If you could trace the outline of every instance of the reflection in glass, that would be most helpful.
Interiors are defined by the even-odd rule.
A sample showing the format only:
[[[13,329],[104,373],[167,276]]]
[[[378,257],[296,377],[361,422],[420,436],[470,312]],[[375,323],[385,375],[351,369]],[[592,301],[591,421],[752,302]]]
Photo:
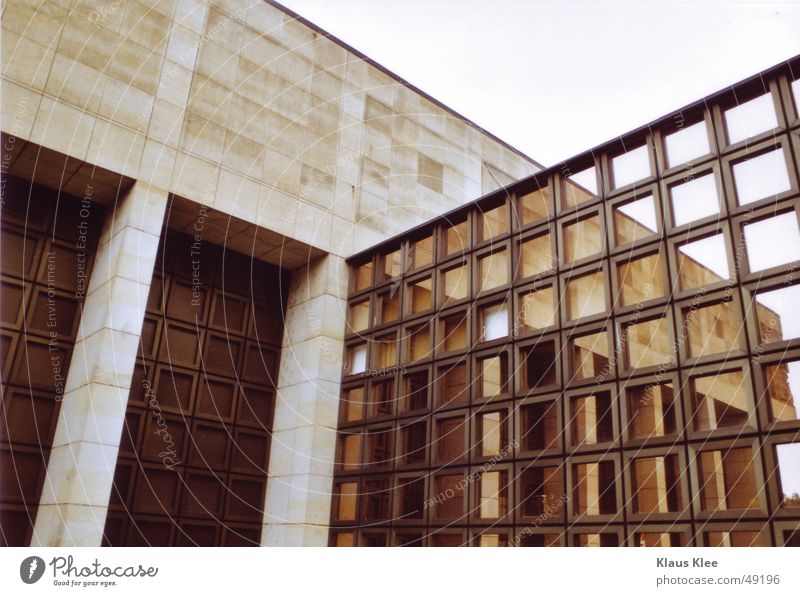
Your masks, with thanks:
[[[429,383],[427,370],[423,370],[407,374],[404,380],[404,397],[401,403],[402,411],[413,411],[427,408],[428,402],[428,391]]]
[[[425,460],[425,451],[428,443],[427,436],[427,425],[425,421],[401,425],[399,429],[400,435],[400,447],[401,453],[399,454],[400,462],[407,464],[422,464]]]
[[[613,179],[615,188],[620,188],[628,185],[648,177],[651,175],[651,169],[649,157],[648,147],[644,145],[636,149],[627,152],[612,159]]]
[[[715,176],[712,172],[685,182],[673,185],[669,189],[672,208],[673,222],[676,227],[720,213],[720,205],[718,191]]]
[[[727,130],[729,143],[733,144],[774,128],[778,126],[774,105],[771,93],[768,93],[725,111],[725,122]]]
[[[479,517],[483,519],[495,519],[504,516],[508,513],[508,472],[504,470],[495,471],[481,472],[479,478]]]
[[[595,377],[610,371],[609,364],[609,344],[607,332],[603,331],[597,333],[579,336],[571,338],[569,342],[571,372],[574,379],[585,379]]]
[[[498,355],[478,360],[478,365],[480,377],[479,382],[480,396],[485,398],[499,396],[507,390],[508,372],[507,353],[502,353]]]
[[[350,521],[355,520],[357,496],[358,496],[358,486],[357,482],[346,482],[338,484],[337,492],[338,496],[338,503],[336,519],[339,521]]]
[[[414,269],[426,266],[432,263],[433,257],[433,236],[427,236],[427,237],[419,239],[413,242],[412,247],[412,261]]]
[[[657,233],[658,229],[654,197],[650,195],[641,198],[619,206],[614,209],[615,244],[621,245],[641,240]]]
[[[549,449],[558,448],[558,408],[555,401],[524,405],[520,409],[520,428],[522,449],[528,451],[538,451]]]
[[[358,469],[361,461],[361,443],[362,437],[360,433],[357,434],[350,434],[343,436],[340,440],[340,454],[341,459],[340,464],[342,470],[349,471],[353,471]]]
[[[382,521],[388,519],[390,515],[389,505],[390,489],[390,484],[388,479],[373,479],[364,481],[364,496],[362,516],[365,520],[374,521]]]
[[[743,324],[732,302],[722,302],[691,310],[685,311],[685,318],[688,335],[688,352],[690,357],[699,357],[719,353],[723,353],[742,349],[742,342]]]
[[[562,208],[570,208],[591,201],[598,199],[598,185],[596,167],[592,166],[569,176],[564,181],[562,189]]]
[[[550,192],[549,188],[542,188],[524,195],[519,198],[519,212],[522,226],[530,224],[541,219],[545,219],[551,215],[550,198]]]
[[[370,389],[369,416],[374,417],[385,415],[391,415],[393,411],[394,399],[394,379],[390,378],[382,381],[377,381],[372,384]]]
[[[362,386],[357,387],[345,390],[343,397],[345,405],[345,422],[352,422],[362,420],[364,415],[363,411],[364,401],[364,387]]]
[[[367,352],[367,348],[366,344],[360,344],[350,348],[349,367],[349,374],[357,374],[362,373],[366,370]]]
[[[430,325],[426,323],[408,330],[408,357],[409,361],[415,361],[426,358],[431,355],[431,340]]]
[[[464,458],[466,454],[465,445],[467,423],[463,416],[456,416],[454,417],[439,419],[436,423],[436,448],[439,463],[449,463]]]
[[[800,233],[796,213],[792,211],[766,219],[743,225],[743,231],[748,260],[748,267],[751,272],[756,272],[800,260]],[[775,249],[780,246],[780,250]]]
[[[709,143],[708,133],[705,120],[681,129],[671,134],[667,135],[665,140],[667,159],[669,167],[674,167],[710,153],[711,149]]]
[[[663,533],[651,532],[637,532],[634,536],[634,544],[638,547],[677,547],[686,546],[684,534],[676,532]]]
[[[800,337],[800,312],[797,307],[800,303],[800,285],[793,285],[755,294],[756,317],[758,325],[760,343],[769,343],[793,339]]]
[[[469,247],[468,222],[465,220],[448,227],[445,231],[445,240],[444,244],[445,256],[462,252]]]
[[[563,492],[560,466],[548,466],[546,467],[528,467],[522,474],[521,480],[522,486],[522,514],[526,516],[536,516],[544,514],[548,508],[552,511],[560,509],[559,501],[562,497]]]
[[[348,325],[353,332],[359,332],[368,328],[369,324],[369,301],[368,300],[350,305],[348,312]]]
[[[677,263],[679,271],[680,290],[688,290],[731,278],[727,250],[727,244],[724,235],[720,233],[677,246]]]
[[[555,324],[556,318],[555,298],[553,286],[547,286],[541,289],[530,291],[520,295],[521,303],[520,314],[520,324],[523,331],[533,330],[546,328]]]
[[[599,216],[595,216],[586,218],[564,225],[564,262],[568,263],[585,258],[602,252],[602,235],[600,227],[600,220]]]
[[[573,515],[603,515],[616,513],[617,509],[615,480],[616,476],[614,463],[610,461],[601,461],[599,462],[572,464],[573,492]]]
[[[590,395],[579,397],[573,397],[570,401],[570,411],[571,445],[576,446],[594,445],[600,443],[608,442],[613,440],[613,422],[611,394],[605,391]]]
[[[547,341],[541,341],[529,347],[520,349],[520,354],[523,361],[523,387],[527,389],[533,389],[540,386],[553,385],[556,381],[556,375],[557,359],[555,341],[549,340]]]
[[[409,285],[410,297],[410,309],[411,313],[419,313],[428,310],[433,307],[432,292],[432,278],[428,277]]]
[[[573,545],[577,547],[619,547],[619,536],[615,533],[590,533],[588,534],[582,533],[573,535]]]
[[[623,338],[626,349],[626,363],[628,368],[642,368],[671,362],[674,351],[668,319],[664,317],[625,325]]]
[[[480,292],[485,291],[506,285],[509,280],[508,251],[502,250],[487,255],[479,259],[478,264],[479,268]]]
[[[377,298],[378,302],[376,312],[377,324],[386,324],[398,320],[400,316],[400,292],[396,289],[392,289],[387,292],[379,294]]]
[[[679,457],[674,454],[637,458],[632,461],[631,472],[634,493],[633,498],[633,512],[641,514],[647,514],[677,512],[682,508],[682,499],[680,487],[680,478]]]
[[[769,414],[771,421],[793,421],[798,420],[797,400],[800,396],[800,360],[791,360],[778,364],[766,366],[766,383],[768,396]]]
[[[448,352],[467,348],[467,313],[464,311],[441,318],[441,342],[440,347],[442,351]]]
[[[618,279],[622,306],[630,306],[666,296],[665,278],[663,270],[663,261],[659,252],[619,263],[617,267]]]
[[[676,419],[675,402],[672,383],[660,383],[626,388],[627,399],[628,423],[627,428],[631,439],[646,439],[671,435],[676,432]]]
[[[605,287],[605,273],[601,270],[589,274],[569,279],[566,286],[567,319],[572,320],[601,313],[607,310]]]
[[[439,370],[439,379],[438,383],[440,394],[440,404],[444,406],[457,403],[465,402],[468,400],[467,381],[467,366],[463,363],[459,363],[449,367],[441,367]]]
[[[704,532],[704,544],[709,547],[759,547],[764,546],[763,536],[761,532],[751,531],[721,531],[719,532]]]
[[[435,500],[436,506],[434,512],[436,519],[459,519],[464,513],[464,500],[465,496],[463,488],[464,476],[456,474],[454,475],[440,475],[435,478],[435,495],[442,495],[446,496]]]
[[[467,297],[468,293],[468,270],[466,265],[462,265],[445,271],[443,277],[444,281],[443,298],[443,305],[447,305]]]
[[[489,341],[508,336],[509,332],[508,309],[506,303],[500,303],[487,306],[480,309],[479,314],[479,325],[481,332],[481,341]]]
[[[398,481],[397,497],[398,501],[399,516],[403,519],[421,519],[424,517],[425,497],[425,480],[422,478],[408,478],[399,480]],[[409,540],[413,543],[413,539]],[[403,541],[406,543],[410,541]]]
[[[508,417],[504,412],[497,411],[477,415],[477,431],[480,455],[484,457],[493,457],[499,455],[501,450],[505,449],[508,444],[508,435],[507,431]]]
[[[778,479],[780,488],[781,506],[786,507],[796,507],[800,506],[800,442],[796,443],[792,443],[780,444],[775,446],[778,469]]]
[[[706,512],[723,511],[737,509],[759,508],[759,503],[756,487],[753,453],[749,447],[724,449],[700,452],[698,459],[698,471],[701,499],[701,509]]]
[[[522,277],[528,277],[549,270],[555,266],[555,260],[553,257],[550,238],[550,234],[544,234],[520,243]]]
[[[373,350],[375,354],[375,367],[379,369],[391,367],[397,365],[397,343],[395,334],[393,333],[375,339],[373,343]]]
[[[738,205],[745,205],[765,198],[774,196],[791,189],[791,185],[784,156],[783,150],[779,149],[756,156],[734,164],[733,169]]]
[[[509,231],[509,225],[508,210],[505,203],[492,209],[486,211],[479,214],[479,241],[485,241],[506,233]]]
[[[384,280],[393,278],[400,275],[402,271],[402,249],[398,249],[383,256],[383,267],[381,271]]]
[[[359,291],[367,288],[372,285],[372,279],[373,265],[372,260],[356,267],[354,277],[354,291]]]

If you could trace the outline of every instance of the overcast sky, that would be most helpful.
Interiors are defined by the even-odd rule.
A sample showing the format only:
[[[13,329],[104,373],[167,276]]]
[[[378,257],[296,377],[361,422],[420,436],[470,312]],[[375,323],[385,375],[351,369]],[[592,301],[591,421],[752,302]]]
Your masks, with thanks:
[[[545,165],[553,165],[785,59],[800,53],[800,1],[705,1],[449,0],[278,0]]]

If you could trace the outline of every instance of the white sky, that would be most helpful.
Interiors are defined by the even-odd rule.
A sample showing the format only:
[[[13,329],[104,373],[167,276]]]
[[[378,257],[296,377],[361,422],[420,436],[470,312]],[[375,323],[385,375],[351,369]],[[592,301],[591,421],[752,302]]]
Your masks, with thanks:
[[[800,53],[800,0],[700,1],[650,0],[646,1],[510,0],[281,0],[284,4],[545,165],[551,165],[590,148],[792,56]]]

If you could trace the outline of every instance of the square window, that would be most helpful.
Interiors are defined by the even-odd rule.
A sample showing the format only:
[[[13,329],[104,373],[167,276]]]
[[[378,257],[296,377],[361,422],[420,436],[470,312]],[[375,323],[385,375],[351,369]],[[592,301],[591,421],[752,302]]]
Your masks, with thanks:
[[[533,290],[520,294],[520,325],[522,331],[532,331],[553,326],[556,322],[556,311],[555,294],[553,286],[549,285],[537,290]]]
[[[439,346],[442,352],[448,352],[460,350],[467,348],[468,344],[468,333],[467,312],[460,312],[452,315],[442,317],[440,321],[441,342]]]
[[[397,362],[397,342],[395,334],[393,333],[375,339],[373,342],[373,350],[375,354],[375,366],[378,370],[396,366]]]
[[[599,216],[592,216],[564,225],[564,262],[569,263],[601,253],[603,248],[603,238]]]
[[[566,285],[566,296],[567,316],[568,320],[573,320],[602,313],[607,310],[605,286],[605,273],[602,270],[569,279]]]
[[[349,350],[349,356],[348,360],[349,364],[348,371],[349,374],[357,374],[365,372],[367,363],[367,344],[359,344],[351,347]]]
[[[572,464],[573,492],[573,515],[602,515],[613,514],[617,512],[616,494],[616,476],[614,463],[610,461],[601,461],[597,462]]]
[[[503,450],[508,446],[508,431],[509,417],[507,413],[503,411],[497,411],[478,414],[477,419],[477,432],[479,453],[483,457],[494,457],[500,455]]]
[[[791,185],[783,150],[780,148],[733,164],[733,174],[735,183],[738,205],[745,205],[769,197],[775,196],[791,189]]]
[[[759,500],[757,495],[753,453],[751,449],[746,448],[732,448],[725,450],[716,450],[700,451],[698,459],[698,471],[701,500],[701,510],[708,512],[759,508]]]
[[[442,291],[443,301],[443,306],[462,300],[468,296],[469,282],[468,268],[467,264],[447,270],[443,273],[444,287]]]
[[[729,109],[725,113],[725,122],[727,130],[729,143],[734,144],[777,127],[778,123],[771,92]]]
[[[431,277],[427,277],[416,282],[409,284],[409,307],[412,314],[420,313],[433,308],[433,301],[432,288],[433,286]]]
[[[348,326],[352,332],[360,332],[366,330],[369,325],[369,301],[366,300],[358,303],[351,304],[348,310]]]
[[[433,236],[432,235],[412,241],[412,263],[414,268],[420,268],[429,265],[433,262]]]
[[[504,352],[496,356],[486,357],[478,360],[480,397],[487,398],[497,397],[507,391],[508,377],[508,361],[506,353]]]
[[[567,176],[562,187],[562,207],[566,209],[574,207],[584,203],[598,199],[598,189],[597,172],[595,166],[591,166],[574,174]]]
[[[780,444],[775,447],[778,469],[778,479],[780,490],[781,506],[786,507],[800,507],[800,443],[788,443],[784,444]]]
[[[588,396],[574,397],[570,400],[570,412],[571,444],[575,446],[586,446],[609,442],[614,438],[611,394],[607,391],[602,391]]]
[[[752,399],[745,383],[747,378],[741,370],[732,372],[695,377],[691,379],[692,412],[692,422],[695,430],[714,430],[720,428],[742,427],[747,424],[753,410]]]
[[[394,278],[398,276],[402,273],[402,249],[398,249],[382,256],[382,260],[383,266],[381,270],[382,276],[382,280],[386,280]]]
[[[555,384],[557,380],[556,372],[557,360],[555,341],[550,340],[538,342],[530,347],[520,349],[520,355],[522,360],[523,372],[523,386],[527,389],[533,389],[542,386],[546,386]]]
[[[466,456],[465,444],[467,428],[467,424],[464,416],[454,416],[456,417],[441,418],[436,421],[436,449],[439,463],[446,464],[461,460]]]
[[[800,313],[797,308],[800,303],[800,285],[793,285],[755,294],[755,309],[760,343],[764,344],[794,339],[800,337]]]
[[[573,379],[588,379],[613,372],[609,360],[609,345],[608,334],[605,330],[597,333],[571,337],[569,341],[569,353],[571,374]]]
[[[509,224],[508,210],[506,204],[502,204],[494,208],[479,213],[479,241],[486,241],[501,235],[508,233],[510,229]]]
[[[674,346],[669,328],[668,318],[662,317],[655,319],[623,325],[623,340],[626,351],[626,366],[631,369],[649,367],[673,362]]]
[[[677,245],[676,253],[677,259],[679,286],[683,291],[730,279],[731,276],[725,235],[721,233],[682,244]]]
[[[521,446],[526,451],[540,451],[550,449],[558,449],[560,446],[558,428],[558,403],[554,402],[528,404],[523,406],[519,409],[520,417]]]
[[[686,327],[688,332],[688,357],[698,357],[721,353],[726,353],[742,349],[742,334],[743,324],[732,302],[720,302],[685,312]]]
[[[681,510],[683,506],[680,483],[680,467],[678,455],[673,454],[668,455],[637,458],[631,462],[631,473],[633,488],[633,512],[639,514],[651,514],[677,512]]]
[[[522,487],[522,514],[529,517],[543,515],[548,510],[555,511],[560,508],[559,502],[563,497],[562,481],[560,468],[555,466],[528,467],[523,471],[521,479]]]
[[[506,303],[499,303],[482,307],[479,311],[479,324],[481,341],[490,341],[508,336],[509,332],[508,307]]]
[[[401,462],[405,464],[423,464],[425,461],[425,451],[428,443],[427,436],[427,423],[423,421],[401,425],[399,430],[400,434],[400,448],[402,451],[399,455]]]
[[[364,481],[364,509],[362,513],[364,519],[371,521],[382,521],[388,519],[390,515],[389,506],[390,488],[388,479],[378,479]]]
[[[400,293],[397,288],[393,288],[388,291],[377,295],[376,324],[387,324],[395,321],[400,318]]]
[[[681,226],[720,213],[720,205],[718,189],[714,173],[708,173],[689,180],[669,187],[672,211],[672,218],[675,226]]]
[[[521,223],[524,226],[532,223],[536,221],[548,218],[551,214],[550,192],[549,188],[542,188],[526,194],[519,197],[519,211]]]
[[[628,420],[628,431],[631,439],[648,439],[673,435],[677,431],[675,401],[672,383],[658,383],[626,388]]]
[[[431,339],[430,324],[427,323],[408,329],[408,344],[407,351],[408,361],[412,362],[426,358],[431,355]]]
[[[446,229],[444,235],[444,250],[446,256],[463,252],[469,248],[468,222],[466,220],[456,223]]]
[[[618,263],[617,270],[621,302],[621,306],[631,306],[666,296],[666,289],[663,260],[660,253],[656,253]]]
[[[346,422],[353,422],[362,420],[364,416],[364,387],[360,386],[344,390],[343,397],[344,418]]]
[[[389,415],[393,414],[394,396],[394,380],[390,378],[385,380],[375,382],[371,385],[370,392],[369,415],[373,417]]]
[[[550,270],[555,266],[555,260],[552,253],[551,237],[550,234],[543,234],[520,243],[520,251],[521,271],[522,277],[527,277],[541,273]]]
[[[616,188],[621,188],[638,181],[651,176],[651,167],[649,157],[648,145],[644,145],[613,158],[612,163],[614,186]]]
[[[428,408],[428,395],[429,385],[428,372],[425,370],[407,374],[404,378],[404,396],[401,402],[401,411],[405,412],[421,410]]]
[[[651,237],[658,232],[658,227],[654,197],[650,195],[635,200],[621,205],[614,209],[614,221],[615,241],[616,245],[622,245]]]
[[[354,273],[354,291],[359,291],[371,287],[372,281],[373,263],[370,261],[356,267]]]
[[[743,225],[743,231],[750,272],[756,272],[800,260],[800,230],[798,226],[796,213],[793,211],[770,218]],[[780,247],[779,251],[776,247]]]
[[[509,284],[508,250],[501,250],[479,258],[478,263],[480,289],[481,292],[490,290]]]
[[[468,392],[467,365],[463,363],[459,363],[449,367],[441,367],[439,370],[439,383],[440,399],[439,403],[444,406],[452,404],[463,403],[468,401]]]
[[[711,152],[707,128],[705,120],[681,129],[671,134],[666,136],[665,140],[667,159],[669,167],[674,167],[700,157],[707,155]]]
[[[770,421],[777,422],[798,420],[797,402],[800,397],[800,360],[791,360],[782,363],[766,366],[766,382],[768,398],[768,405]]]
[[[505,516],[508,512],[508,472],[504,470],[497,471],[480,472],[478,480],[479,504],[479,517],[483,519],[495,519]]]

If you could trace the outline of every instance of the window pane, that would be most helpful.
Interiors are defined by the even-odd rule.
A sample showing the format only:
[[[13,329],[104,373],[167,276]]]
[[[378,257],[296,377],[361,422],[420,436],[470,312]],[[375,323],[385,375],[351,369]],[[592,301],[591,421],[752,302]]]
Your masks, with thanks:
[[[435,480],[435,494],[438,498],[436,499],[435,516],[438,519],[456,519],[462,516],[464,512],[464,492],[461,486],[464,482],[464,477],[461,475],[446,475],[442,476],[437,476]]]
[[[624,204],[614,209],[615,243],[621,245],[637,241],[651,236],[658,232],[658,227],[654,199],[652,194]]]
[[[782,193],[791,189],[791,185],[782,148],[733,164],[733,170],[738,204],[743,205]]]
[[[480,374],[480,396],[485,398],[499,396],[507,390],[508,372],[507,355],[503,353],[496,356],[480,359],[478,363]]]
[[[781,501],[781,506],[786,507],[796,507],[800,506],[800,443],[788,443],[775,446],[776,452],[778,468],[778,478],[780,487]]]
[[[576,534],[573,539],[575,547],[619,547],[619,536],[615,533],[594,533],[592,534]]]
[[[614,185],[615,188],[620,188],[650,176],[651,172],[648,149],[645,145],[613,158],[612,162]]]
[[[749,268],[752,273],[795,261],[800,259],[800,230],[798,226],[796,213],[792,211],[767,219],[744,225],[743,230],[748,259]],[[780,250],[775,249],[780,246]]]
[[[709,547],[759,547],[764,546],[763,537],[761,532],[742,531],[725,531],[721,532],[704,532],[704,543]]]
[[[466,220],[446,228],[445,235],[445,254],[449,255],[462,252],[468,248],[468,243],[469,239],[468,232],[468,224]]]
[[[794,285],[756,294],[755,301],[760,343],[769,343],[793,339],[800,337],[800,311],[798,307],[800,303],[800,285]]]
[[[505,470],[497,471],[481,472],[479,478],[479,496],[480,500],[479,509],[479,518],[490,519],[502,517],[508,513],[508,474]]]
[[[665,278],[663,270],[663,260],[660,253],[656,253],[618,264],[617,268],[622,306],[629,306],[666,296]]]
[[[508,547],[508,538],[506,534],[484,533],[478,537],[478,547]]]
[[[623,339],[625,343],[627,364],[628,368],[640,368],[672,362],[674,350],[668,319],[662,318],[631,324],[625,326]]]
[[[372,279],[373,265],[371,261],[358,266],[355,270],[354,281],[354,291],[359,291],[368,288],[372,285]]]
[[[794,98],[795,110],[796,113],[800,113],[800,78],[791,83],[791,87]]]
[[[398,481],[398,487],[397,496],[399,503],[399,509],[400,517],[404,519],[421,519],[424,517],[425,497],[425,481],[421,478],[416,479],[403,479]]]
[[[542,329],[554,325],[556,321],[556,309],[554,291],[553,286],[546,286],[544,288],[527,292],[521,295],[520,323],[523,330],[531,330]]]
[[[432,294],[432,278],[428,277],[409,285],[410,295],[410,305],[411,313],[419,313],[428,310],[433,307]]]
[[[696,309],[685,314],[688,331],[688,349],[690,357],[696,357],[742,349],[742,339],[743,325],[732,302],[723,302]]]
[[[361,443],[362,437],[360,433],[357,434],[346,435],[340,440],[341,446],[341,460],[340,465],[342,470],[349,471],[358,470],[361,462]]]
[[[679,184],[668,187],[671,199],[673,222],[676,227],[720,213],[719,196],[715,176],[712,172]]]
[[[463,312],[441,318],[441,343],[440,347],[442,351],[446,352],[465,349],[468,343],[467,334],[467,313]]]
[[[349,361],[350,365],[349,370],[349,374],[355,374],[362,373],[366,370],[367,354],[367,348],[366,344],[361,344],[350,348],[350,354]]]
[[[408,330],[408,355],[409,361],[415,361],[426,358],[431,355],[431,340],[430,325],[426,323]]]
[[[459,460],[466,456],[465,444],[467,424],[463,416],[450,417],[452,418],[439,419],[436,423],[436,448],[439,462],[444,464]]]
[[[613,424],[611,396],[609,392],[599,392],[592,395],[580,397],[573,397],[570,402],[571,422],[571,445],[576,446],[584,446],[613,441]]]
[[[460,403],[468,401],[467,370],[466,364],[460,363],[448,368],[439,368],[440,401],[441,405],[448,405],[452,403]]]
[[[507,284],[509,280],[508,251],[502,250],[485,256],[479,259],[478,263],[479,267],[480,291],[487,291]]]
[[[670,435],[676,432],[676,417],[673,386],[670,382],[660,384],[653,384],[630,388],[626,389],[628,409],[628,429],[631,439],[645,439]]]
[[[365,439],[366,443],[365,448],[365,465],[371,468],[383,466],[390,464],[392,459],[392,440],[391,442],[392,432],[390,428],[382,428],[371,430],[367,433]]]
[[[364,391],[363,387],[350,388],[352,389],[345,390],[343,398],[345,403],[345,421],[348,422],[358,421],[363,419]]]
[[[378,324],[386,324],[398,320],[400,316],[400,293],[396,288],[388,292],[378,295],[378,302],[376,315]]]
[[[701,499],[701,509],[708,512],[738,509],[759,508],[759,501],[757,496],[753,454],[751,448],[733,448],[726,450],[718,450],[704,451],[699,454],[698,465]]]
[[[613,462],[603,461],[591,463],[573,464],[572,468],[573,480],[573,511],[575,515],[595,515],[612,514],[617,511],[615,477],[615,467]]]
[[[338,484],[338,505],[336,517],[338,521],[350,521],[355,520],[356,506],[358,493],[357,488],[358,486],[356,482],[347,482]]]
[[[612,373],[609,367],[609,344],[607,331],[574,337],[569,340],[571,373],[574,379],[581,379],[592,378],[604,374]]]
[[[525,451],[538,451],[549,449],[559,448],[558,433],[558,407],[555,402],[524,405],[520,409],[520,417],[521,443]]]
[[[402,249],[398,249],[383,256],[383,267],[382,269],[383,279],[390,279],[400,275],[402,271]]]
[[[568,319],[572,320],[601,313],[606,311],[605,275],[602,270],[597,272],[570,279],[566,285],[567,313]]]
[[[723,234],[718,234],[677,246],[677,263],[679,271],[679,282],[681,290],[686,290],[729,279],[730,273],[726,240]]]
[[[675,532],[666,533],[648,532],[639,532],[634,535],[634,542],[637,547],[681,547],[686,545],[683,534]]]
[[[555,342],[551,340],[539,342],[531,347],[521,349],[520,352],[524,368],[523,386],[528,389],[532,389],[541,386],[551,385],[555,383],[557,379],[556,374],[557,358]]]
[[[778,125],[771,93],[768,93],[725,111],[725,119],[729,143],[733,144],[774,128]]]
[[[679,165],[708,154],[711,152],[706,123],[702,121],[693,125],[689,126],[667,136],[666,137],[666,149],[668,165],[672,167]]]
[[[520,217],[522,225],[526,225],[541,219],[546,219],[550,214],[550,192],[549,188],[543,188],[524,195],[519,198],[519,207]]]
[[[444,305],[466,298],[468,294],[468,283],[469,279],[467,265],[457,267],[444,272],[444,282],[443,299]]]
[[[771,421],[791,421],[798,420],[797,400],[800,396],[800,360],[795,360],[768,366],[766,370],[766,381],[769,400],[769,413]]]
[[[425,460],[425,450],[428,443],[427,436],[427,425],[425,421],[402,425],[400,428],[401,439],[400,444],[402,452],[399,455],[401,459],[401,463],[410,464],[422,464]]]
[[[397,343],[395,334],[390,334],[376,339],[373,343],[373,350],[375,353],[375,367],[381,369],[395,366],[397,363]]]
[[[567,177],[564,181],[562,196],[562,208],[569,208],[598,199],[598,186],[596,169],[595,165]]]
[[[549,270],[555,266],[549,234],[545,234],[520,243],[522,277],[528,277]]]
[[[536,516],[544,514],[549,507],[550,511],[559,509],[559,501],[563,496],[563,492],[560,467],[530,467],[523,472],[521,480],[522,486],[522,513],[526,516]]]
[[[373,417],[392,414],[394,402],[394,379],[387,379],[387,380],[375,382],[371,385],[370,392],[369,416]]]
[[[493,457],[498,455],[508,446],[508,433],[507,428],[509,423],[508,415],[504,412],[497,411],[477,415],[479,449],[482,457]]]
[[[351,331],[356,332],[362,331],[368,328],[369,324],[369,301],[364,301],[350,305],[348,312],[348,325]]]
[[[410,373],[405,376],[404,383],[404,397],[401,403],[402,411],[413,411],[427,408],[428,404],[428,386],[429,388],[428,373],[425,369],[414,373]]]
[[[480,241],[484,241],[509,232],[509,222],[507,206],[504,204],[479,214],[480,222],[479,228],[480,236]]]
[[[483,307],[479,312],[479,324],[481,331],[481,337],[482,341],[488,341],[508,336],[509,331],[508,306],[504,303]]]
[[[682,507],[682,499],[679,480],[680,476],[679,460],[677,455],[672,454],[663,456],[647,457],[634,459],[632,463],[632,480],[634,488],[633,509],[635,513],[644,514],[678,512]]]
[[[433,257],[433,236],[427,236],[427,237],[414,241],[413,244],[412,255],[413,267],[418,268],[426,266],[432,263]]]
[[[564,262],[568,263],[600,253],[602,250],[602,235],[600,227],[600,218],[597,216],[593,216],[572,223],[564,226]]]

